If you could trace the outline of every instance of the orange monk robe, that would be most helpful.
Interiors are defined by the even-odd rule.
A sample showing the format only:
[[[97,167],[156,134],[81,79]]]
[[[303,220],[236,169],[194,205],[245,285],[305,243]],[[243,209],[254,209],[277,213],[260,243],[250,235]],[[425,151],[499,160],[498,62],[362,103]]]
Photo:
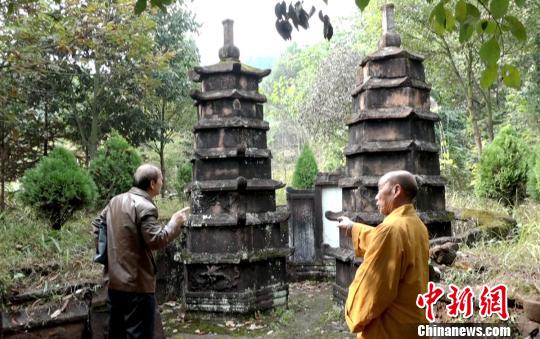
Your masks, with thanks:
[[[376,227],[355,223],[352,229],[352,240],[356,255],[365,257],[349,288],[345,311],[347,324],[352,332],[358,333],[358,338],[413,338],[417,336],[417,324],[426,323],[425,310],[416,307],[417,294],[426,293],[429,273],[428,264],[429,241],[427,229],[417,215],[413,205],[407,204],[396,209],[383,220],[382,224]]]

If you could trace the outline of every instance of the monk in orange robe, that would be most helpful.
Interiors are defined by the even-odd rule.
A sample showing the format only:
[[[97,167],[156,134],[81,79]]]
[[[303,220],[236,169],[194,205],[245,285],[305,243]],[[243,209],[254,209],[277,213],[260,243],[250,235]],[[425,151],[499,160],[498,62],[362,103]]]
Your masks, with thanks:
[[[382,176],[378,183],[377,206],[380,212],[386,216],[382,223],[376,227],[352,222],[348,217],[340,217],[338,227],[345,230],[347,235],[351,236],[356,255],[363,257],[363,261],[357,271],[354,279],[350,286],[345,307],[346,322],[351,332],[358,333],[357,338],[374,338],[378,339],[391,338],[418,338],[417,325],[426,323],[424,311],[416,306],[417,295],[427,291],[429,268],[428,270],[429,242],[427,228],[419,218],[412,203],[418,190],[417,184],[413,175],[406,171],[393,171]]]

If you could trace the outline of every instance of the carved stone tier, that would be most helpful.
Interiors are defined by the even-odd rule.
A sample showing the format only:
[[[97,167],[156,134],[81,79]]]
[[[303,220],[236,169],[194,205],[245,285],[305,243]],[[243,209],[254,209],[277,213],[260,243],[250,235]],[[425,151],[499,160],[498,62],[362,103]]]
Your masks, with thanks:
[[[198,67],[194,67],[194,73],[196,73],[192,75],[192,80],[197,81],[203,81],[204,77],[210,75],[214,76],[217,75],[221,75],[230,77],[230,75],[240,75],[240,78],[233,78],[238,79],[239,83],[243,83],[242,76],[260,78],[265,77],[271,73],[270,69],[262,70],[237,62],[233,62],[231,63],[220,63],[208,66]],[[242,86],[235,85],[231,88],[242,88]],[[221,78],[216,78],[219,80]]]
[[[280,223],[286,221],[289,216],[289,212],[278,211],[276,212],[252,213],[248,212],[242,213],[243,212],[231,213],[223,213],[211,215],[192,214],[190,220],[190,227],[227,226],[234,226],[238,225],[243,226],[256,225],[274,223]]]
[[[214,180],[200,181],[196,182],[195,190],[204,192],[207,191],[228,191],[273,190],[282,188],[285,186],[282,182],[270,179],[247,179],[243,177],[237,177],[239,178],[227,180]],[[190,184],[187,190],[191,191],[192,184]]]
[[[197,103],[213,100],[226,99],[241,99],[249,101],[258,102],[262,103],[266,102],[266,97],[255,90],[231,89],[227,89],[223,90],[213,90],[202,92],[198,90],[192,90],[191,97],[198,101]]]
[[[219,52],[221,62],[215,65],[195,68],[191,75],[192,80],[202,83],[201,89],[190,93],[198,109],[198,121],[193,130],[195,138],[195,149],[193,157],[193,181],[188,189],[191,199],[191,216],[186,228],[186,249],[176,255],[176,259],[184,264],[186,269],[184,292],[187,310],[193,312],[245,313],[274,307],[287,305],[288,291],[286,276],[286,257],[290,255],[286,223],[289,216],[287,209],[277,208],[275,201],[275,190],[283,187],[283,183],[271,179],[271,152],[267,148],[266,133],[270,126],[263,119],[263,105],[267,98],[257,91],[261,78],[269,74],[271,70],[261,70],[242,64],[239,60],[239,49],[233,44],[232,21],[226,19],[224,23],[225,37],[224,45]]]

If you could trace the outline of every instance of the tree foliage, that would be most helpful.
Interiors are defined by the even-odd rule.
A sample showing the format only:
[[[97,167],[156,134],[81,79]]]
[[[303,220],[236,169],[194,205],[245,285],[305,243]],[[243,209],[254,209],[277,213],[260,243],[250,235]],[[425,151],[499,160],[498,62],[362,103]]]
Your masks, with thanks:
[[[165,68],[154,71],[153,76],[158,82],[156,88],[145,98],[145,108],[153,124],[156,128],[156,132],[147,144],[150,148],[158,154],[160,165],[164,179],[162,190],[162,197],[168,189],[165,146],[173,141],[173,136],[178,133],[191,135],[191,127],[196,123],[196,116],[193,111],[193,103],[189,96],[189,91],[195,87],[194,83],[189,80],[188,72],[200,62],[197,48],[193,39],[189,37],[189,33],[195,32],[198,27],[193,14],[180,1],[175,4],[169,7],[167,12],[159,12],[155,17],[157,25],[156,29],[154,50],[155,54],[165,53],[171,55]]]
[[[94,156],[100,140],[112,129],[116,130],[132,144],[138,145],[148,140],[155,132],[154,125],[150,123],[143,107],[143,100],[155,87],[157,82],[152,76],[152,72],[164,68],[171,55],[164,53],[154,53],[154,32],[157,24],[148,13],[138,15],[133,14],[132,1],[122,0],[112,2],[92,0],[84,4],[77,0],[67,0],[62,2],[57,33],[63,38],[59,41],[69,53],[65,58],[78,71],[71,74],[72,89],[70,95],[72,99],[68,119],[73,132],[73,140],[83,145],[90,159]]]
[[[95,158],[90,162],[89,169],[91,175],[98,188],[98,207],[104,207],[113,196],[129,190],[133,183],[133,175],[138,166],[142,165],[142,161],[137,151],[120,135],[114,131],[105,142],[102,147],[99,148]]]
[[[478,195],[498,200],[507,205],[513,205],[521,201],[525,196],[528,171],[528,151],[527,147],[515,129],[510,126],[504,126],[499,132],[492,143],[486,147],[478,165],[476,176],[476,183],[475,188]]]
[[[306,144],[297,160],[293,176],[292,185],[294,188],[303,189],[308,189],[313,188],[315,181],[316,176],[318,172],[317,164],[313,153],[310,147]]]
[[[362,57],[361,52],[354,48],[352,39],[339,41],[337,36],[336,43],[326,57],[320,64],[313,84],[309,87],[310,91],[304,101],[300,113],[300,118],[307,130],[310,143],[317,145],[319,158],[324,169],[332,171],[343,165],[344,161],[343,149],[348,139],[346,124],[348,119],[352,113],[352,104],[351,93],[356,85],[354,70],[358,67]]]
[[[69,151],[61,147],[57,147],[47,156],[41,159],[35,167],[27,171],[21,180],[21,191],[19,195],[20,200],[27,205],[36,208],[40,213],[46,217],[54,229],[60,229],[62,225],[72,214],[76,210],[91,205],[96,197],[96,187],[90,176],[84,169],[80,168],[74,155]]]
[[[425,56],[426,78],[432,85],[432,95],[441,109],[449,109],[460,115],[466,115],[468,119],[462,119],[466,122],[467,130],[474,142],[474,149],[478,159],[482,152],[484,143],[492,141],[498,125],[508,120],[508,115],[515,115],[519,112],[525,112],[525,106],[517,101],[523,98],[516,90],[506,85],[501,77],[497,76],[495,82],[487,88],[482,86],[484,63],[495,55],[484,45],[487,41],[486,34],[475,31],[471,39],[464,43],[460,42],[458,34],[449,33],[439,34],[433,27],[433,22],[428,20],[432,7],[421,0],[405,0],[396,7],[397,29],[402,35],[404,46],[410,50],[420,53]],[[501,37],[504,41],[504,55],[497,61],[519,65],[530,64],[532,56],[536,54],[537,48],[534,41],[539,29],[531,29],[526,41],[520,41],[513,38],[511,32],[502,30]],[[512,7],[512,15],[520,17],[522,21],[532,28],[534,24],[532,18],[537,16],[539,6],[531,6],[530,10],[518,7]],[[518,92],[522,92],[527,88],[531,88],[530,75],[534,68],[521,70],[522,85]],[[520,119],[527,115],[519,113],[521,118],[511,121],[515,124],[521,124]],[[519,111],[508,105],[523,107]]]
[[[0,207],[4,207],[5,183],[16,179],[57,141],[67,139],[85,152],[87,163],[93,158],[102,139],[113,129],[135,146],[152,141],[168,143],[173,132],[191,125],[192,114],[187,114],[189,82],[186,71],[198,60],[197,48],[188,34],[197,28],[194,18],[182,1],[167,2],[169,12],[150,10],[137,15],[133,12],[133,0],[105,1],[93,0],[82,2],[77,0],[8,2],[13,4],[8,11],[0,0],[0,115],[0,152],[1,196]]]

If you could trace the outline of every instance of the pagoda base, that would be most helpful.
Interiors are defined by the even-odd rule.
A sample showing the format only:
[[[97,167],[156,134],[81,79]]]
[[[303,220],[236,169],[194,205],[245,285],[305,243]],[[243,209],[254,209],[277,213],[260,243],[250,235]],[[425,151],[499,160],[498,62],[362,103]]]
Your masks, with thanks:
[[[248,290],[241,292],[215,292],[211,291],[199,292],[186,292],[185,297],[186,311],[190,312],[219,313],[225,313],[229,314],[234,313],[244,314],[269,309],[287,306],[289,293],[288,284],[276,284],[257,290]]]

